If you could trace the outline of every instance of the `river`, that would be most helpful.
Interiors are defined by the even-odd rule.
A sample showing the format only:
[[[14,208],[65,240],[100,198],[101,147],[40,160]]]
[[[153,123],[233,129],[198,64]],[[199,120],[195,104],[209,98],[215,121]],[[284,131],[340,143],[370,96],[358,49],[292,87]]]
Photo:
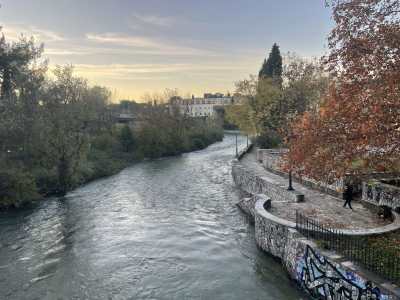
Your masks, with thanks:
[[[260,251],[255,245],[254,228],[235,204],[238,200],[238,194],[233,185],[230,164],[235,151],[235,139],[233,135],[226,135],[223,141],[212,145],[206,149],[176,157],[138,163],[113,176],[92,182],[73,191],[63,198],[51,198],[30,208],[0,213],[0,299],[221,299],[245,299],[284,300],[305,298],[288,279],[279,262]],[[239,143],[242,149],[246,142],[245,138],[239,136]]]

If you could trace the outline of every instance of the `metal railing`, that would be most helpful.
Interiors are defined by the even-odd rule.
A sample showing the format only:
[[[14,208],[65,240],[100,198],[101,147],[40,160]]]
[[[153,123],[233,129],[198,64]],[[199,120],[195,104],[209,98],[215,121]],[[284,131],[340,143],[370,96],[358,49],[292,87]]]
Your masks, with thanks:
[[[342,231],[329,227],[322,223],[307,217],[296,211],[296,229],[305,236],[310,239],[315,239],[321,248],[328,250],[333,250],[339,253],[346,258],[354,262],[358,263],[365,268],[393,282],[400,283],[400,251],[385,248],[386,245],[378,244],[373,237],[345,235]]]

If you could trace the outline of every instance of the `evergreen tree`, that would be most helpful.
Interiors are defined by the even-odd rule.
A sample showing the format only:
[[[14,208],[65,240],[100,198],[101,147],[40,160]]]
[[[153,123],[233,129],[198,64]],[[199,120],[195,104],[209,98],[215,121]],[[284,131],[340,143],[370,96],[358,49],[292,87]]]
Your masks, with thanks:
[[[120,142],[125,152],[128,152],[132,150],[135,144],[135,142],[134,137],[130,128],[128,125],[123,126],[120,133]]]
[[[259,78],[262,79],[267,78],[271,78],[275,81],[280,85],[281,85],[282,81],[282,74],[283,70],[282,65],[282,57],[280,53],[279,47],[275,42],[274,44],[269,55],[268,60],[265,60],[259,73]]]

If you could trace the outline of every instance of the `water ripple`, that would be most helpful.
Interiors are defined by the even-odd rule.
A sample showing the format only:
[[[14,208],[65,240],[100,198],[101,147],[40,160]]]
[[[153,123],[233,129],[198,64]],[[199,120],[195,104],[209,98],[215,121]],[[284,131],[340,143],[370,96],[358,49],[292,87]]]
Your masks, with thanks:
[[[273,299],[300,299],[299,293],[289,281],[278,263],[258,250],[254,241],[254,231],[248,220],[235,206],[239,196],[234,188],[230,173],[230,162],[234,153],[234,136],[226,136],[223,142],[214,144],[205,150],[170,158],[140,163],[126,169],[117,175],[93,182],[71,192],[64,198],[49,199],[30,209],[0,214],[0,298],[13,299]],[[241,145],[245,144],[245,138],[239,138]]]

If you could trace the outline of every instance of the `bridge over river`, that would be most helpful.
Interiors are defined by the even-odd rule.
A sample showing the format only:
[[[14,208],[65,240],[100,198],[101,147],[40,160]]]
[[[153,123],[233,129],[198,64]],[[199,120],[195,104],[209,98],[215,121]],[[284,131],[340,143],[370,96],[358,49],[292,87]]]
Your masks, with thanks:
[[[227,134],[224,141],[213,145],[204,150],[175,157],[139,163],[114,176],[93,182],[75,190],[63,198],[48,199],[31,208],[0,213],[0,299],[257,299],[272,300],[305,298],[288,279],[280,264],[256,248],[254,237],[254,229],[246,218],[235,205],[239,199],[231,178],[231,161],[235,153],[235,137]],[[242,148],[246,143],[246,137],[239,137]]]

